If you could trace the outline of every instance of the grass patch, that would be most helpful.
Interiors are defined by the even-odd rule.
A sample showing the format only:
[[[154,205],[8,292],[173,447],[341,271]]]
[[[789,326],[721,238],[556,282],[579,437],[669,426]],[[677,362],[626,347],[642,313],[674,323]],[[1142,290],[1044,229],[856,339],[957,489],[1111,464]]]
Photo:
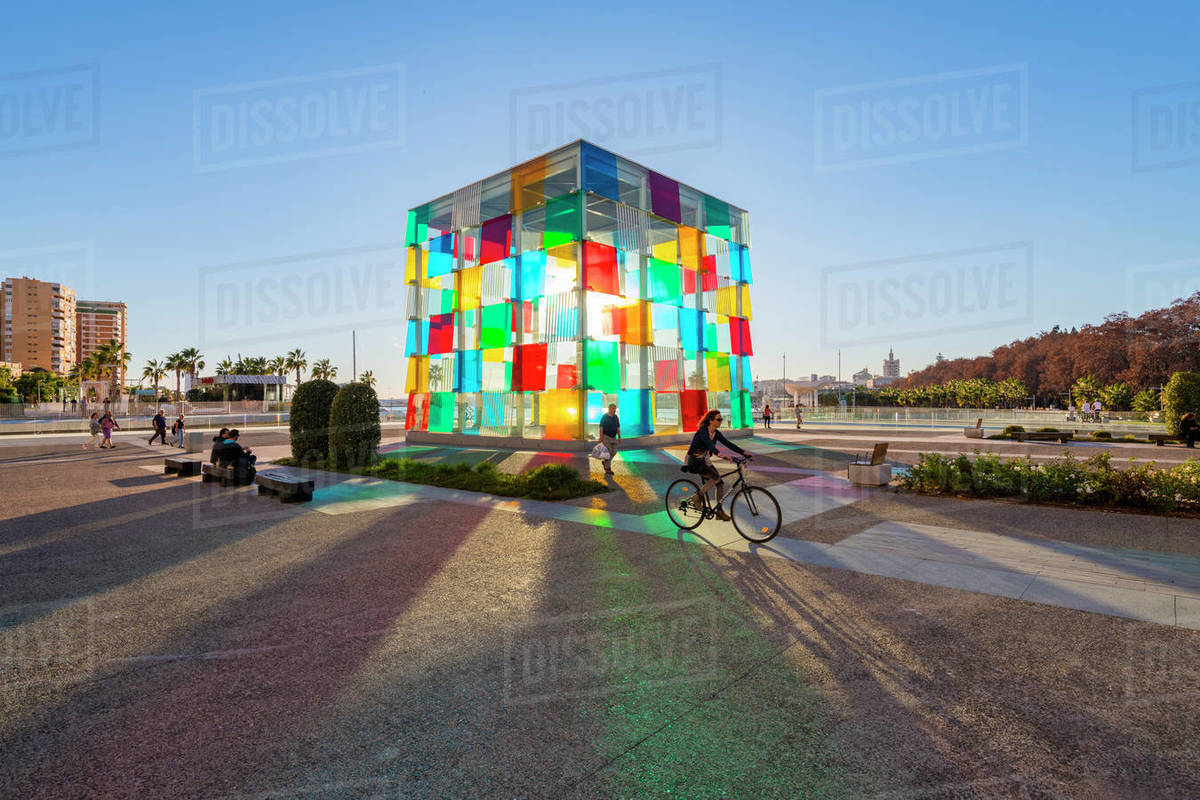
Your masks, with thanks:
[[[1019,497],[1034,501],[1164,511],[1200,512],[1200,461],[1193,459],[1174,467],[1159,470],[1153,462],[1137,463],[1131,459],[1128,467],[1120,469],[1111,464],[1111,453],[1101,452],[1081,461],[1070,456],[1040,463],[1024,457],[1006,459],[994,454],[975,451],[976,459],[924,452],[899,480],[900,489],[925,494],[948,494],[981,497]]]

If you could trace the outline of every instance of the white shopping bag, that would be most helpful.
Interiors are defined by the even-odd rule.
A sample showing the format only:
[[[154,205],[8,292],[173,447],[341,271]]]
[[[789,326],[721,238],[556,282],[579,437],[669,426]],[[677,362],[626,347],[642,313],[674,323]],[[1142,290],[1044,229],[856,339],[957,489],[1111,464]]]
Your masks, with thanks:
[[[591,458],[602,460],[607,460],[612,457],[607,447],[602,443],[598,443],[592,450],[590,454]]]

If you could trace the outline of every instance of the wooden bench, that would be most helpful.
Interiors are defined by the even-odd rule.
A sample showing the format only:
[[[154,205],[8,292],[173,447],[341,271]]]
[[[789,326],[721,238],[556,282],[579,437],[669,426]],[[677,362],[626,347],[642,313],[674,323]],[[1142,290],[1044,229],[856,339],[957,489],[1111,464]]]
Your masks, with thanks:
[[[1011,435],[1013,439],[1019,442],[1032,441],[1058,441],[1065,444],[1073,438],[1074,434],[1070,432],[1013,432]]]
[[[268,471],[257,474],[255,480],[260,495],[271,494],[278,496],[281,502],[305,502],[313,500],[314,480],[290,477],[281,473],[273,473]]]
[[[1182,436],[1165,434],[1152,433],[1148,435],[1148,439],[1154,442],[1156,446],[1163,446],[1167,442],[1171,442],[1185,444],[1186,440]]]
[[[207,483],[215,481],[220,482],[221,486],[225,487],[231,484],[236,485],[248,485],[248,481],[237,481],[235,470],[231,467],[224,467],[213,464],[209,462],[203,462],[201,468],[202,481]]]
[[[164,458],[164,474],[177,474],[180,476],[193,476],[201,473],[202,459],[190,458],[181,456],[172,456]]]

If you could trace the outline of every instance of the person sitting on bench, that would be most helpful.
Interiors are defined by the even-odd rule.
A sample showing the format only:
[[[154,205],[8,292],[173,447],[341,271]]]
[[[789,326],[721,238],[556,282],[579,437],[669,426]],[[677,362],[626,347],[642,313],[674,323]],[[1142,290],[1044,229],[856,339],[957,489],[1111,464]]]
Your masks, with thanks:
[[[219,451],[222,449],[226,436],[229,432],[229,428],[222,428],[218,434],[212,438],[213,445],[210,454],[210,463],[217,464],[218,462]]]
[[[238,429],[230,429],[217,454],[217,466],[232,468],[239,481],[248,483],[255,473],[255,467],[256,457],[249,448],[244,447],[238,442],[239,434]]]
[[[1200,438],[1200,426],[1191,412],[1187,412],[1181,417],[1179,425],[1180,436],[1184,441],[1187,448],[1194,448],[1195,441]]]

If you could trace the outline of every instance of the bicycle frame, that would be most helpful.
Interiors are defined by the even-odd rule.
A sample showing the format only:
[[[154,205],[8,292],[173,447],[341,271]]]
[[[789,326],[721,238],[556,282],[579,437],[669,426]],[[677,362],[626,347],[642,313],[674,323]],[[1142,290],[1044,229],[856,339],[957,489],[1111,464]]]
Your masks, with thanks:
[[[725,473],[718,472],[718,481],[722,480],[726,477],[732,476],[736,473],[738,477],[720,497],[716,501],[718,504],[723,501],[725,497],[729,497],[737,490],[739,486],[750,486],[746,481],[743,469],[746,459],[734,460],[735,468]],[[703,486],[708,481],[701,481],[701,495],[704,499],[705,505],[711,505],[708,500],[707,493],[703,490]],[[716,485],[712,486],[715,490]]]

